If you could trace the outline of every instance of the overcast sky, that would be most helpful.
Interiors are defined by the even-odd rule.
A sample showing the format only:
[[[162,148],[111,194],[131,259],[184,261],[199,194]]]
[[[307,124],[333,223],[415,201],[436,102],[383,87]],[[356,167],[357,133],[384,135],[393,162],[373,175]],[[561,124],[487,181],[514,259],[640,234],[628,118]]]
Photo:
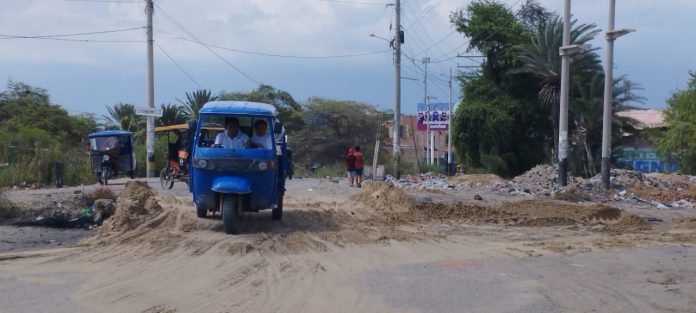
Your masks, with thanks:
[[[311,0],[155,0],[155,104],[174,102],[186,93],[202,87],[214,91],[251,91],[260,82],[288,91],[300,102],[314,96],[362,101],[384,109],[393,106],[393,68],[388,43],[369,34],[387,38],[394,14],[393,9],[380,0],[331,1]],[[146,44],[144,2],[135,0],[90,1],[46,0],[0,0],[0,78],[6,81],[12,79],[48,89],[54,103],[61,104],[73,113],[86,112],[104,114],[106,105],[124,102],[144,106],[146,101]],[[615,48],[616,75],[625,74],[645,88],[640,94],[648,98],[645,107],[664,108],[666,100],[674,90],[686,87],[689,69],[696,69],[696,28],[691,26],[696,7],[695,0],[617,0],[616,28],[636,28],[637,32],[618,39]],[[449,22],[449,12],[466,6],[470,1],[440,0],[403,0],[403,25],[406,35],[402,75],[402,112],[413,112],[424,93],[424,56],[439,62],[429,64],[428,94],[441,102],[447,102],[447,73],[451,67],[476,65],[476,60],[454,57],[465,52],[467,41],[459,33],[454,33]],[[595,23],[604,30],[607,20],[607,0],[575,0],[572,13],[583,23]],[[8,35],[33,36],[132,29],[116,32],[53,39],[85,39],[91,42],[77,41],[26,39],[1,39]],[[540,0],[542,4],[552,11],[562,11],[563,0]],[[603,58],[605,43],[602,34],[593,43]],[[501,1],[516,10],[524,0]],[[216,46],[209,49],[193,40]],[[299,59],[290,56],[330,58]],[[455,85],[455,100],[460,89]]]

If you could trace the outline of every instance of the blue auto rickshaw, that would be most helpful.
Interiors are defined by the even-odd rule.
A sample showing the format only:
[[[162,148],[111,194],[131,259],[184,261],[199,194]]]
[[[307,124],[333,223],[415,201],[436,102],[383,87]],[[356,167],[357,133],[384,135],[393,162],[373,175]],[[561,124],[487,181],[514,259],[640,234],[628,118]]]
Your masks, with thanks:
[[[209,212],[220,212],[226,233],[233,234],[242,231],[245,212],[255,212],[271,209],[273,219],[278,220],[282,218],[283,202],[287,164],[287,146],[283,127],[276,118],[277,112],[274,106],[262,103],[238,101],[214,101],[206,104],[200,109],[194,139],[189,186],[191,190],[198,217],[206,217]],[[255,144],[251,139],[264,138],[269,140],[265,145]],[[263,132],[263,125],[256,127],[264,123],[267,131]],[[224,131],[217,131],[224,127]]]
[[[119,174],[126,174],[131,178],[135,177],[136,162],[135,153],[133,146],[133,135],[131,132],[118,130],[108,130],[89,134],[90,146],[90,154],[91,170],[96,176],[101,185],[108,185],[108,180]]]

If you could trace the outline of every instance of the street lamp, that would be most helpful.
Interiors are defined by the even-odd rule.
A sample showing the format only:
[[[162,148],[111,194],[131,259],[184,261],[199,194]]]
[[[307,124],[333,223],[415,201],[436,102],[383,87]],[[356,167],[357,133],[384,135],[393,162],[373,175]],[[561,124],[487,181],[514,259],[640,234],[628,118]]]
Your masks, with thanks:
[[[602,143],[601,178],[601,186],[605,189],[610,189],[610,170],[611,148],[611,124],[612,114],[613,92],[613,59],[614,41],[618,38],[622,36],[635,31],[635,29],[614,29],[615,9],[615,0],[609,0],[609,10],[608,25],[606,35],[607,47],[606,51],[605,70],[604,100],[603,105],[603,120]]]

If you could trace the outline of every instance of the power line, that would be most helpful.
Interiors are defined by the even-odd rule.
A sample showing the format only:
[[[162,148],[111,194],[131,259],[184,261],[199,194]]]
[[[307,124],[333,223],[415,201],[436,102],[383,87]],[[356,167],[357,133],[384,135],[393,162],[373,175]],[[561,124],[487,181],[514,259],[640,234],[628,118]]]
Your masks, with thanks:
[[[261,83],[231,63],[221,56],[210,47],[206,45],[203,45],[206,49],[217,57],[226,64],[245,77],[257,85],[260,85]],[[163,15],[167,19],[178,28],[183,31],[196,41],[201,42],[195,35],[186,29],[183,25],[178,22],[172,17],[160,6],[155,3],[154,5],[160,10]]]
[[[372,5],[387,6],[392,4],[389,3],[380,3],[374,2],[358,1],[338,0],[320,0],[318,1],[327,2],[340,3],[353,4]]]
[[[265,56],[270,57],[286,58],[301,59],[326,59],[347,58],[367,56],[371,55],[382,54],[390,51],[389,49],[369,52],[350,54],[337,55],[315,56],[290,55],[286,55],[262,52],[237,49],[207,43],[196,40],[189,39],[180,37],[168,37],[158,36],[158,38],[181,40],[190,42],[209,47],[225,50],[241,53],[253,55]]]
[[[154,44],[178,67],[195,85],[196,85],[200,88],[198,89],[203,89],[203,88],[186,70],[168,53],[161,45],[157,44]]]
[[[0,40],[5,39],[34,39],[43,40],[66,41],[73,42],[96,43],[141,43],[147,41],[141,40],[103,40],[83,39],[79,39],[57,38],[44,38],[40,37],[32,38],[21,38],[3,37],[5,38],[0,38]],[[0,35],[0,37],[2,36],[4,35]]]
[[[73,2],[86,2],[105,3],[144,3],[144,1],[140,0],[141,1],[135,0],[66,0],[64,1]]]
[[[438,2],[426,10],[423,10],[423,14],[415,19],[418,20],[418,21],[423,18],[427,16],[427,14],[440,4],[443,0],[439,0]],[[409,28],[414,24],[412,24],[407,27],[404,28],[404,30],[405,30]]]
[[[12,35],[0,34],[3,37],[7,37],[1,39],[44,39],[62,37],[68,37],[89,35],[110,33],[123,32],[141,29],[145,29],[145,27],[135,27],[129,28],[112,30],[98,31],[92,32],[72,33],[64,34],[42,35],[29,36],[23,35]]]

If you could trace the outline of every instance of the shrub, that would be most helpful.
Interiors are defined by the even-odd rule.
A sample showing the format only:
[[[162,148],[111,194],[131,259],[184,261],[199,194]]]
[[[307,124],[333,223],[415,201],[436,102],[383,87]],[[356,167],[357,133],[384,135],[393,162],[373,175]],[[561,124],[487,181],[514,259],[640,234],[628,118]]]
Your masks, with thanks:
[[[10,219],[19,217],[20,213],[20,212],[19,208],[14,205],[11,201],[7,199],[2,191],[0,191],[0,219]]]

